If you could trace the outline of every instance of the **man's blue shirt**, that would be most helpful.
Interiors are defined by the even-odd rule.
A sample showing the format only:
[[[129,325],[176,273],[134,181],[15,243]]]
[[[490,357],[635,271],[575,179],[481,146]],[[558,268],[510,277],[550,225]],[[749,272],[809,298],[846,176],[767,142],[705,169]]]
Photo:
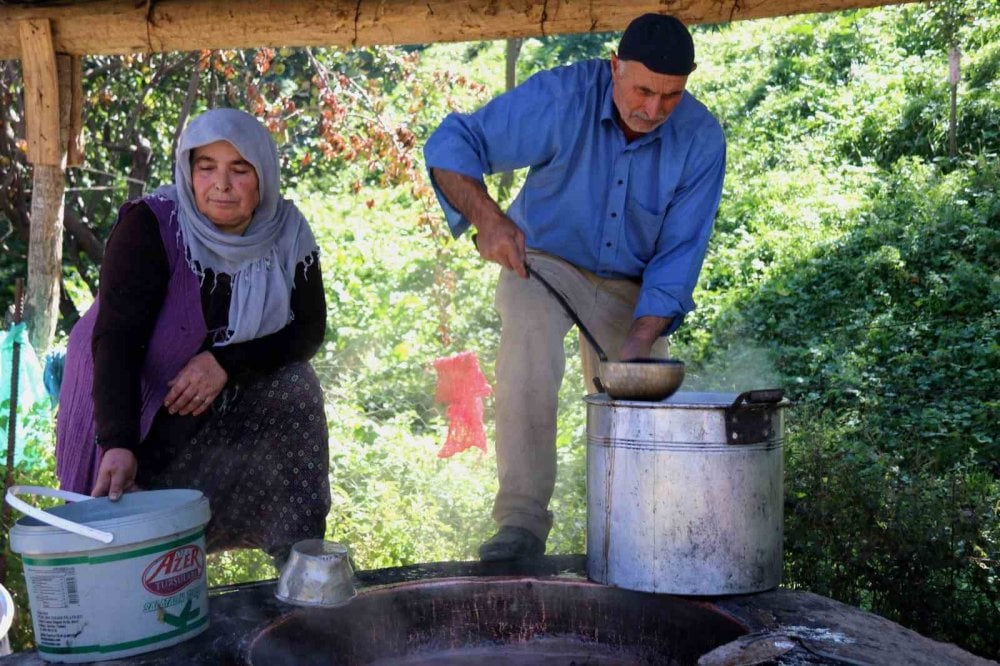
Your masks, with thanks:
[[[618,125],[612,97],[610,62],[594,60],[542,72],[470,114],[451,113],[429,139],[424,150],[426,164],[482,180],[483,175],[530,167],[525,184],[507,213],[525,233],[527,247],[547,252],[604,277],[642,279],[642,288],[633,316],[674,317],[670,333],[694,307],[692,293],[701,267],[721,195],[725,166],[725,140],[719,123],[703,105],[687,92],[663,125],[629,143]],[[458,238],[470,222],[449,203],[434,183],[434,187],[454,236]]]

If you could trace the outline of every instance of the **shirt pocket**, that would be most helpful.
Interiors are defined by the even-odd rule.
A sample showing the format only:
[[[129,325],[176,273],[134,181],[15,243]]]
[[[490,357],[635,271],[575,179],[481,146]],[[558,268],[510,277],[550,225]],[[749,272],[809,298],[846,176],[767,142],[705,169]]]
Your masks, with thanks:
[[[647,208],[635,199],[629,197],[626,202],[626,236],[630,249],[637,259],[645,263],[651,260],[655,253],[657,240],[659,236],[665,215],[665,211],[655,211]]]

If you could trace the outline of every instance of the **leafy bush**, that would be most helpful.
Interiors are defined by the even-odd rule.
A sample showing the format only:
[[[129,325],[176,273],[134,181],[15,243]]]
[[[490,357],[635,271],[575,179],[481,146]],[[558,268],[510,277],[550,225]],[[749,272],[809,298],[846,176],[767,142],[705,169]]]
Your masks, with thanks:
[[[982,469],[971,454],[943,471],[934,466],[913,466],[897,453],[884,450],[873,429],[858,432],[837,413],[813,405],[797,408],[789,430],[786,482],[785,531],[785,584],[861,606],[929,635],[954,640],[960,637],[963,645],[982,654],[996,654],[996,618],[1000,595],[996,582],[996,555],[1000,542],[1000,491],[994,475]]]
[[[52,413],[47,404],[38,403],[25,415],[18,417],[17,430],[26,434],[23,459],[14,464],[13,476],[15,484],[57,488],[52,445],[52,439],[54,431]],[[6,565],[6,577],[3,584],[11,594],[15,607],[13,621],[9,633],[12,649],[16,651],[33,646],[33,632],[27,593],[20,556],[11,551],[8,536],[12,525],[21,515],[11,509],[9,524],[0,525],[5,536],[3,557]],[[5,399],[0,405],[0,433],[6,434],[9,420],[9,402]],[[31,503],[48,508],[57,502],[53,500],[28,498]],[[0,461],[0,473],[6,477],[6,441],[2,447],[3,457]]]

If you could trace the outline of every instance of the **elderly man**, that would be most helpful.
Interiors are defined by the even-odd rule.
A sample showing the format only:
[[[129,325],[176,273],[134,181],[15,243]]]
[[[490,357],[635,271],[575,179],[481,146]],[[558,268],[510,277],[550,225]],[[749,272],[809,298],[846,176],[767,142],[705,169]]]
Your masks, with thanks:
[[[558,393],[565,367],[563,340],[573,324],[542,284],[527,277],[526,264],[561,292],[614,361],[666,355],[666,338],[695,306],[692,297],[720,199],[725,169],[725,141],[719,122],[684,88],[695,65],[693,40],[685,26],[673,17],[646,13],[633,21],[624,32],[617,55],[542,72],[471,114],[451,113],[426,143],[425,156],[437,194],[455,237],[474,226],[480,256],[502,266],[495,299],[502,326],[496,369],[496,425],[499,489],[492,514],[501,529],[479,548],[480,559],[489,561],[541,555],[552,523],[548,506],[555,484]],[[530,167],[524,186],[505,215],[485,189],[482,175]],[[586,381],[595,374],[597,355],[581,344]]]

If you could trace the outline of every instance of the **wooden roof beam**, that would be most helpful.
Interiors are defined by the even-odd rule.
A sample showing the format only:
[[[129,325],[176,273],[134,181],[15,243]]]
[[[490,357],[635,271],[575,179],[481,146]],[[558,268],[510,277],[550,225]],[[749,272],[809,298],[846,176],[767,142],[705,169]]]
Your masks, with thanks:
[[[631,18],[646,12],[671,13],[689,24],[716,23],[803,13],[826,12],[907,2],[912,0],[551,0],[395,0],[244,0],[214,1],[192,0],[98,0],[61,5],[0,5],[0,60],[21,58],[18,27],[21,21],[50,20],[54,50],[62,54],[90,55],[272,46],[335,46],[346,48],[378,44],[405,44],[511,38],[558,34],[622,30]]]

